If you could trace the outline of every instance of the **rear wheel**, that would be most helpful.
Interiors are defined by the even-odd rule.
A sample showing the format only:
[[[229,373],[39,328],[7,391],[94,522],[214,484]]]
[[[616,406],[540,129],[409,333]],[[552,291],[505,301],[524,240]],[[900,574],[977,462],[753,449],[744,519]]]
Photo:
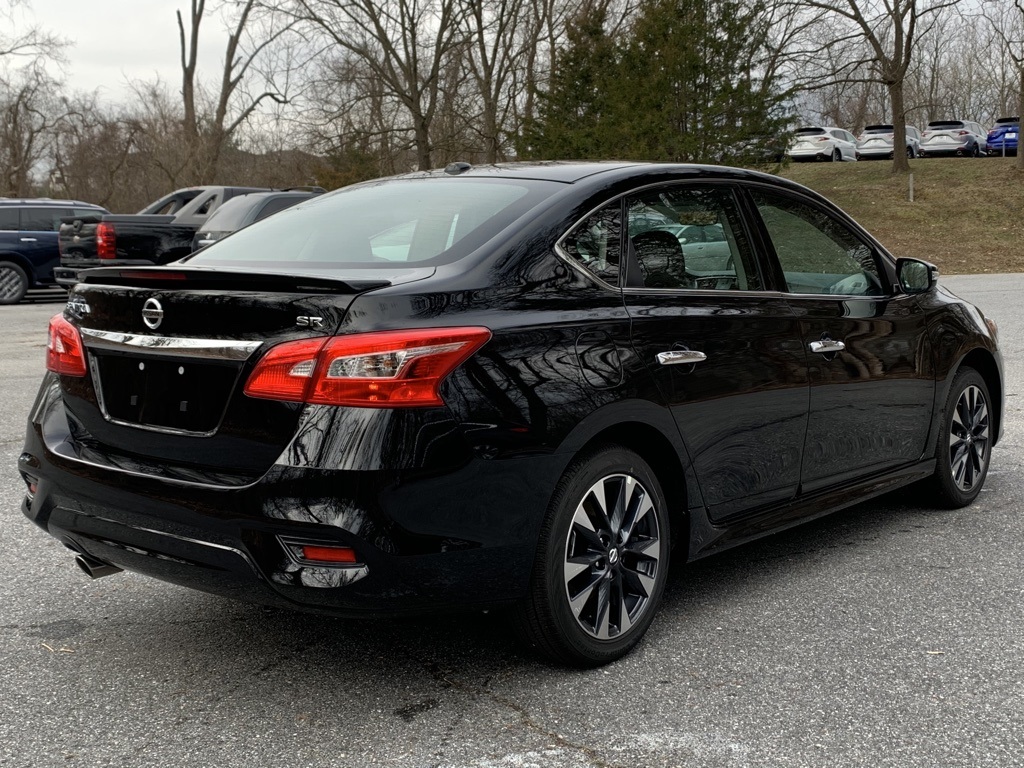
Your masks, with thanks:
[[[28,279],[24,270],[17,264],[5,261],[0,261],[0,305],[16,304],[21,301],[28,289]]]
[[[946,508],[957,508],[969,505],[978,496],[987,475],[991,451],[992,421],[989,390],[982,376],[974,369],[965,367],[958,371],[951,386],[942,417],[936,451],[937,467],[931,482],[937,503]]]
[[[665,499],[657,479],[648,464],[634,452],[619,445],[606,445],[577,459],[565,473],[556,488],[540,537],[528,596],[519,608],[517,625],[523,639],[536,650],[555,661],[576,666],[596,666],[613,661],[632,649],[650,626],[660,602],[668,571],[670,531]]]

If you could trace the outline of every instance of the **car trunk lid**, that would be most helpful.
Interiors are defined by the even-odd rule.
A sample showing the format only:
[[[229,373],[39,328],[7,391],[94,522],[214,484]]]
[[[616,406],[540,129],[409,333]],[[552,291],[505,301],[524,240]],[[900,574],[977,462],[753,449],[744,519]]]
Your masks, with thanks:
[[[247,397],[242,390],[249,374],[266,349],[280,342],[335,334],[355,296],[387,285],[425,277],[433,270],[350,270],[348,275],[309,274],[285,275],[264,272],[185,267],[89,270],[70,296],[66,316],[78,327],[86,352],[88,375],[81,378],[62,376],[61,385],[72,436],[96,456],[106,456],[114,467],[129,461],[148,466],[154,474],[198,468],[238,484],[254,480],[270,467],[294,435],[303,405]]]

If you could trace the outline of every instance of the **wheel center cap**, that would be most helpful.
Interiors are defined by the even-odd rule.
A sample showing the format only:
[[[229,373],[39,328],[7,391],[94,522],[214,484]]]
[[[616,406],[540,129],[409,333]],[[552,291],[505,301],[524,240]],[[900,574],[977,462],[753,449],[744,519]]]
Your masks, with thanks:
[[[611,548],[608,553],[607,557],[609,564],[614,565],[619,561],[619,552],[617,548]]]

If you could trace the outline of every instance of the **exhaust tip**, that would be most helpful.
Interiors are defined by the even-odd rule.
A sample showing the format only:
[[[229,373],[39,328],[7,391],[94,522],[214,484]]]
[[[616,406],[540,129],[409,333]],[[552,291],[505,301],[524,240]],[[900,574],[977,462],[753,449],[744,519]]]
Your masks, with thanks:
[[[91,578],[95,579],[120,573],[123,569],[92,557],[84,555],[78,555],[75,559],[76,565],[86,574]]]

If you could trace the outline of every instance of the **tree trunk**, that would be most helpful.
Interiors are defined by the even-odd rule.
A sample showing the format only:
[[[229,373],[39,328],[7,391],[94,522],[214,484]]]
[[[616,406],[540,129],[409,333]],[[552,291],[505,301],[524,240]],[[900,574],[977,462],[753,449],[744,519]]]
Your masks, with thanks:
[[[903,87],[904,79],[900,77],[887,84],[892,109],[893,133],[893,173],[910,173],[910,166],[906,151],[906,122]]]
[[[1017,115],[1018,119],[1017,136],[1017,143],[1018,147],[1015,164],[1015,168],[1019,170],[1024,170],[1024,153],[1021,146],[1021,120],[1024,115],[1024,64],[1018,66],[1018,74]],[[1006,140],[1004,136],[1004,147]]]

